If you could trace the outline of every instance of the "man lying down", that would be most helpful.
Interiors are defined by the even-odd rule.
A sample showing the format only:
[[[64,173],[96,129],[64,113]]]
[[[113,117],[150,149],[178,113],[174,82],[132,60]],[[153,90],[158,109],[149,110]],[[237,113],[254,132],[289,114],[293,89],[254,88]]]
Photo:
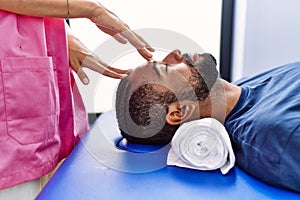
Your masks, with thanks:
[[[116,113],[121,134],[130,142],[144,144],[166,144],[170,143],[177,129],[187,122],[204,118],[214,118],[224,125],[229,135],[236,159],[236,164],[245,171],[260,180],[272,185],[300,192],[300,66],[300,62],[288,64],[248,78],[243,79],[234,84],[220,78],[216,66],[216,59],[211,54],[181,54],[178,49],[169,54],[161,61],[152,61],[139,66],[130,72],[129,76],[121,81],[118,87],[116,99]]]

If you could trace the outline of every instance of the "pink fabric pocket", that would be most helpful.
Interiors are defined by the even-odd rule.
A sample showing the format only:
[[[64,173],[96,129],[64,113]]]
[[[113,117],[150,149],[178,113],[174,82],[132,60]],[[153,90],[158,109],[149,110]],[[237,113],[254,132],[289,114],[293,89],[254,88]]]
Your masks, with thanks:
[[[10,58],[1,59],[2,76],[3,82],[4,103],[4,107],[6,115],[7,127],[7,134],[16,141],[23,145],[43,142],[52,138],[58,129],[58,97],[57,87],[55,83],[52,59],[49,57],[33,57],[29,58],[21,57],[14,57]]]

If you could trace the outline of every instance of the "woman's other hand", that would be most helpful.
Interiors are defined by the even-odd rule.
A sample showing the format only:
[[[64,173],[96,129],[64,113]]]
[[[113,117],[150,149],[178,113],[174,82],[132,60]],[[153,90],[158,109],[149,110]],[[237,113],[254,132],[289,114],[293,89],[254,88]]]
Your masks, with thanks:
[[[87,85],[89,83],[89,79],[85,72],[81,68],[85,67],[102,74],[109,77],[114,78],[120,79],[126,77],[127,77],[127,73],[128,73],[132,70],[123,70],[109,66],[95,55],[77,38],[69,31],[67,33],[68,40],[69,56],[69,63],[72,68],[77,74],[83,84]]]

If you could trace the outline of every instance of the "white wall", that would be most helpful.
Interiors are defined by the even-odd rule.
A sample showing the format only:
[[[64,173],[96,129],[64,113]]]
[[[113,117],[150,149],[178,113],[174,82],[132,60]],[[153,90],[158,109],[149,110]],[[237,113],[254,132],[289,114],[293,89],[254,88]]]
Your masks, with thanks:
[[[233,64],[233,71],[232,75],[234,81],[242,77],[253,75],[266,70],[286,63],[300,60],[300,0],[236,0],[235,17],[234,43]]]
[[[101,0],[100,3],[115,13],[124,21],[129,25],[132,30],[137,30],[157,50],[154,55],[154,59],[161,59],[170,51],[176,48],[186,48],[182,51],[198,51],[198,47],[202,47],[205,52],[212,53],[219,61],[221,13],[222,0],[159,0],[146,1],[140,0],[128,0],[124,1],[118,0]],[[122,68],[131,68],[136,66],[145,62],[138,54],[131,49],[126,49],[118,55],[107,55],[124,48],[124,45],[118,44],[107,35],[98,30],[91,22],[86,19],[71,19],[71,26],[73,31],[87,47],[94,51],[101,59],[115,67]],[[114,92],[119,81],[103,77],[99,79],[99,75],[86,70],[92,80],[89,86],[84,86],[77,80],[81,92],[88,112],[102,112],[112,108],[114,100]]]

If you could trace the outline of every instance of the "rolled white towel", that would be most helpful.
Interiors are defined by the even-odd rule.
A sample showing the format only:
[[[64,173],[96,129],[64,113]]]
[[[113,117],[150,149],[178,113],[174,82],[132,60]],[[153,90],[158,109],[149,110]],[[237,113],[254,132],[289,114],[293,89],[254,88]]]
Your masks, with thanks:
[[[204,118],[202,119],[196,120],[185,123],[179,127],[174,136],[171,143],[171,147],[168,154],[167,161],[167,165],[173,165],[181,167],[190,168],[200,170],[211,170],[220,169],[223,175],[227,173],[234,165],[235,159],[229,136],[224,126],[220,122],[215,119],[211,118]]]

